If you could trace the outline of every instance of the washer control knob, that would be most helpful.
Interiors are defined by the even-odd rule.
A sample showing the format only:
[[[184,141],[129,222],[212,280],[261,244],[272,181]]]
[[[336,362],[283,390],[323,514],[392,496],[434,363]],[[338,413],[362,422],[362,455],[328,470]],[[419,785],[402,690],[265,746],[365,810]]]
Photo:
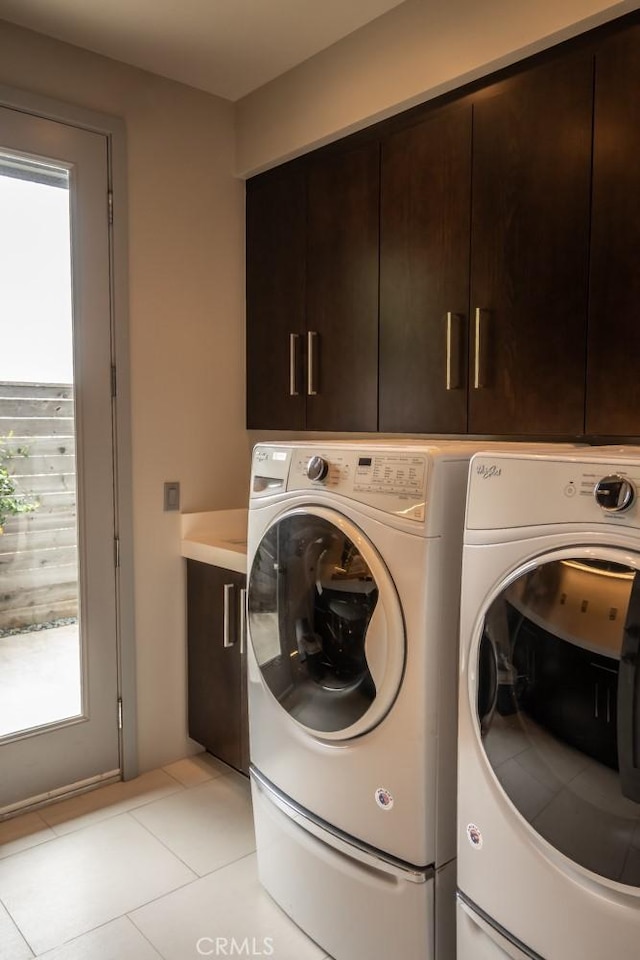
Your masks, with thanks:
[[[603,477],[596,485],[594,492],[596,501],[603,510],[609,513],[616,513],[623,512],[631,506],[635,499],[635,489],[630,480],[616,474]]]
[[[319,456],[313,456],[308,462],[306,469],[307,476],[310,480],[319,482],[325,479],[328,473],[329,467],[329,463],[323,458]]]

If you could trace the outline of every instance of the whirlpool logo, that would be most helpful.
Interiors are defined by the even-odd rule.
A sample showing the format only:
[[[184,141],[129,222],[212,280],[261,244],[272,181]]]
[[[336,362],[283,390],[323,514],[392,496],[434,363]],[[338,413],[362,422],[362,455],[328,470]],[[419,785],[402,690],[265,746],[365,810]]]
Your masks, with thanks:
[[[482,463],[477,465],[476,472],[482,479],[487,480],[493,479],[501,476],[502,469],[494,464],[486,464]]]

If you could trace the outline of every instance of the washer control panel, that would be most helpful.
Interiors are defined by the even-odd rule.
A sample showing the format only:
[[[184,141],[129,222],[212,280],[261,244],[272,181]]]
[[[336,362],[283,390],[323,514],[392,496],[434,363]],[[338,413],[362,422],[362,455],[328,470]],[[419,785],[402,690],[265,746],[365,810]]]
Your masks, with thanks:
[[[257,446],[254,454],[252,476],[252,497],[266,496],[283,491],[325,491],[413,520],[424,521],[429,467],[429,454],[423,451],[397,450],[369,450],[363,445],[341,448],[328,446],[281,448],[266,446]]]
[[[400,451],[368,451],[364,446],[357,449],[331,449],[316,451],[312,449],[298,448],[293,451],[291,465],[287,487],[288,491],[320,489],[364,503],[382,510],[416,520],[424,520],[428,469],[428,458],[426,454]]]
[[[363,492],[412,495],[417,497],[424,494],[426,475],[426,458],[418,456],[403,456],[384,454],[358,456],[355,475],[354,489]]]

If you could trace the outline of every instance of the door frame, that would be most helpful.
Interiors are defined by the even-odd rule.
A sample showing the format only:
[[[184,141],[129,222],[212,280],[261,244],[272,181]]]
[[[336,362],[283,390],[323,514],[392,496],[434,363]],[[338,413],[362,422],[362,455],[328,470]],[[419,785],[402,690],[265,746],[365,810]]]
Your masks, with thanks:
[[[109,250],[111,334],[112,362],[115,367],[115,395],[112,402],[113,425],[115,530],[114,535],[118,542],[118,564],[116,568],[116,634],[119,696],[123,705],[119,742],[122,777],[125,781],[136,776],[138,771],[135,651],[132,478],[128,290],[128,216],[126,134],[124,121],[119,118],[0,84],[0,106],[104,135],[107,145],[108,190],[111,197],[113,214],[110,226]]]

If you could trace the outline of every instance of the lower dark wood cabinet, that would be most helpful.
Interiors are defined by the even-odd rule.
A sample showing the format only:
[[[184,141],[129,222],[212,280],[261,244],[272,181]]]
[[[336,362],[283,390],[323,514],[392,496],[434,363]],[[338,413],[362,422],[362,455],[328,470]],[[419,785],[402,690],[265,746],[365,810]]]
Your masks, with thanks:
[[[234,768],[248,774],[249,763],[245,641],[245,575],[193,560],[187,560],[188,724],[189,736],[204,746],[209,752]]]

